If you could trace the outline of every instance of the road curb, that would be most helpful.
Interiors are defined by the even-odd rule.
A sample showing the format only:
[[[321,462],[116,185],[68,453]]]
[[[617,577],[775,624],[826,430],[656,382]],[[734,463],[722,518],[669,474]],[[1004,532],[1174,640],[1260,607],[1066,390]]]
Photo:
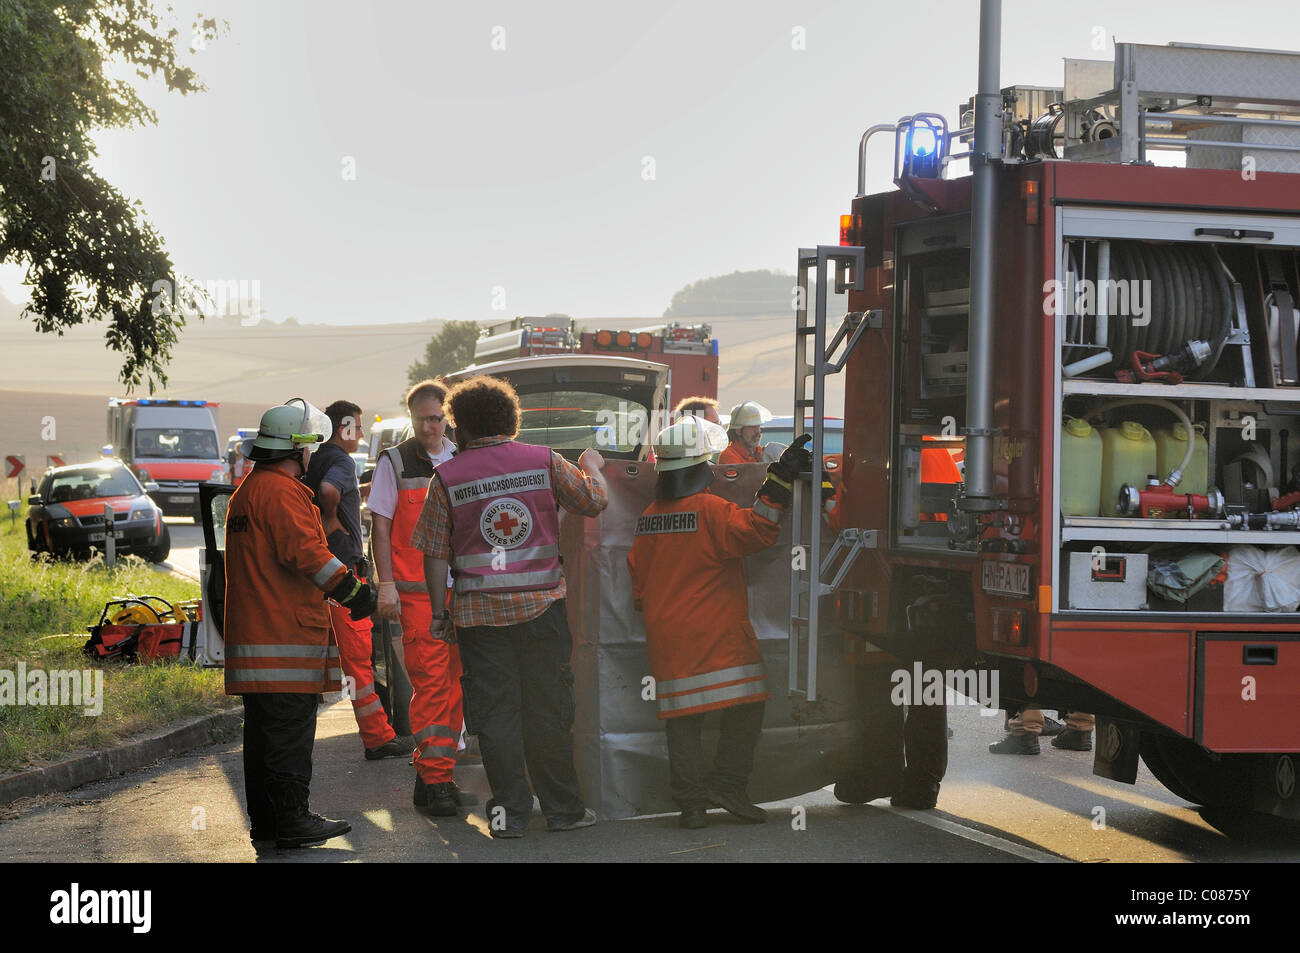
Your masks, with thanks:
[[[0,806],[24,798],[71,790],[89,783],[113,777],[193,749],[237,737],[245,715],[242,707],[214,713],[166,727],[150,734],[105,750],[87,753],[52,764],[0,777]]]

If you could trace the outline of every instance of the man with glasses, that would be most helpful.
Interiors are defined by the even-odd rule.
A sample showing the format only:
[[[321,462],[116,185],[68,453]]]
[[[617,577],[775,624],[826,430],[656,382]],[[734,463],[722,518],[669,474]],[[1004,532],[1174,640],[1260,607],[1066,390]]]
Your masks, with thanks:
[[[425,587],[424,554],[411,545],[411,535],[420,514],[436,466],[451,459],[456,449],[445,435],[446,418],[442,407],[448,391],[442,384],[430,379],[414,384],[405,396],[414,436],[380,454],[367,503],[372,513],[374,569],[379,582],[378,613],[384,619],[401,620],[404,662],[413,690],[409,717],[416,744],[414,807],[436,816],[455,816],[459,807],[477,803],[475,797],[459,789],[452,778],[463,721],[459,653],[452,639],[436,639],[429,633],[434,614],[446,612],[445,598],[435,606]]]

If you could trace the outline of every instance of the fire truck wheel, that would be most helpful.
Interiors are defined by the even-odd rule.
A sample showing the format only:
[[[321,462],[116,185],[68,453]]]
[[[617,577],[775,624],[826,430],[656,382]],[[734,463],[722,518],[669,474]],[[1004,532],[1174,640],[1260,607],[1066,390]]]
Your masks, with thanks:
[[[1144,735],[1140,751],[1143,760],[1156,778],[1175,795],[1196,804],[1224,808],[1250,808],[1252,804],[1252,784],[1255,766],[1251,756],[1224,756],[1217,761],[1202,747],[1187,739],[1156,735]]]

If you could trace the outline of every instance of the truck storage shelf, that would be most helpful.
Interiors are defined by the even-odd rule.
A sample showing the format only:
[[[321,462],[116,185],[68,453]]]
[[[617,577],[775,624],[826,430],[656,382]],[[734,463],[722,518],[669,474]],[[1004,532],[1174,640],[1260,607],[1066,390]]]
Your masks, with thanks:
[[[1137,543],[1216,543],[1293,545],[1300,544],[1300,530],[1250,530],[1232,529],[1225,521],[1214,519],[1158,519],[1083,517],[1064,517],[1061,535],[1062,542],[1079,541],[1111,541]]]
[[[1249,388],[1213,383],[1187,383],[1176,385],[1153,383],[1129,383],[1065,378],[1062,383],[1062,392],[1065,396],[1078,395],[1121,397],[1163,397],[1167,399],[1208,399],[1281,402],[1300,402],[1300,388]]]

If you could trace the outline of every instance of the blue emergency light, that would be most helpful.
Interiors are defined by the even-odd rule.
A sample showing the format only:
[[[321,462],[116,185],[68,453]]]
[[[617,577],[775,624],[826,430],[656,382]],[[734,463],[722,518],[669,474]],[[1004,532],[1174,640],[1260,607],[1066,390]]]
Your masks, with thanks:
[[[917,114],[900,120],[896,132],[897,139],[896,150],[901,146],[901,176],[920,178],[937,178],[941,176],[949,139],[946,121],[943,117],[933,114]]]

